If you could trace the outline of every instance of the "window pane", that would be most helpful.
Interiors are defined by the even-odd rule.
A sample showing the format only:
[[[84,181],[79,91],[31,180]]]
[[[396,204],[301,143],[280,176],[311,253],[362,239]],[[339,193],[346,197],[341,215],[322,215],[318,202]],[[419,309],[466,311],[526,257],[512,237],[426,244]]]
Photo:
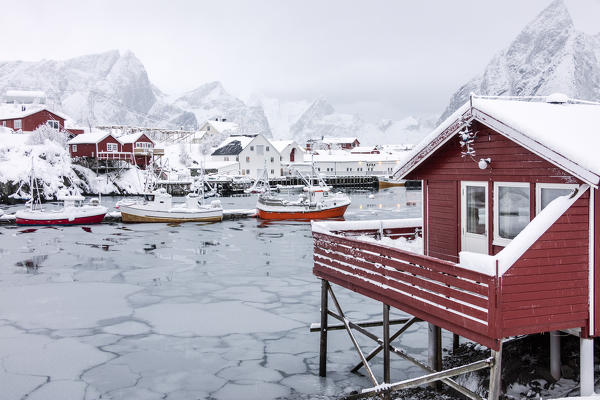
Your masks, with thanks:
[[[566,188],[562,189],[558,188],[541,188],[541,209],[543,209],[553,200],[561,196],[567,195],[573,190]]]
[[[529,188],[525,187],[518,187],[498,186],[498,233],[501,238],[512,239],[530,222],[530,211]]]
[[[466,186],[466,208],[467,212],[466,217],[467,232],[478,234],[485,234],[486,226],[486,208],[485,187],[470,186]]]

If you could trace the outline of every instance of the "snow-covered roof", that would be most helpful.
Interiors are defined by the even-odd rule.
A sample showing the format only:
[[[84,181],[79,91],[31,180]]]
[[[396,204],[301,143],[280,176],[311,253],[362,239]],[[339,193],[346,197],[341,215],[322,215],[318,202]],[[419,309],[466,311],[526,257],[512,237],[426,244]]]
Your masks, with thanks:
[[[145,134],[144,132],[136,132],[138,133],[134,133],[126,135],[119,136],[117,139],[122,143],[125,144],[135,143],[141,136]]]
[[[276,150],[280,153],[288,146],[293,144],[296,143],[292,140],[281,140],[279,141],[271,141],[272,144]]]
[[[237,166],[239,163],[235,161],[223,161],[207,160],[203,162],[203,165],[196,165],[188,168],[193,169],[201,169],[202,167],[205,169],[219,169],[229,167]]]
[[[237,123],[226,121],[220,121],[208,120],[207,123],[211,125],[213,129],[214,129],[219,132],[223,132],[228,131],[233,132],[237,132],[239,127]]]
[[[354,141],[358,141],[358,137],[325,137],[321,140],[319,139],[315,139],[318,141],[322,141],[324,143],[330,144],[349,143],[353,143]]]
[[[62,118],[66,118],[64,116],[56,112],[48,110],[45,106],[41,105],[33,105],[29,104],[25,105],[8,103],[2,103],[0,106],[0,119],[14,119],[23,118],[38,112],[44,110],[48,111]],[[25,110],[22,109],[25,108]]]
[[[93,132],[85,133],[77,135],[66,143],[70,144],[93,144],[98,143],[110,135],[110,133],[105,131],[95,131]]]
[[[250,144],[254,140],[257,135],[232,135],[225,139],[211,155],[237,155],[242,152],[244,148]]]
[[[377,146],[357,146],[352,149],[351,148],[351,153],[372,152],[370,151],[379,150],[379,147]]]
[[[459,131],[462,115],[468,116],[490,127],[541,157],[582,180],[593,185],[598,185],[600,177],[600,158],[597,154],[597,149],[600,145],[600,103],[595,103],[573,100],[563,103],[551,103],[542,98],[523,98],[481,97],[473,96],[470,102],[466,103],[440,125],[410,152],[406,163],[396,172],[401,179]]]
[[[356,162],[360,161],[367,162],[392,161],[403,161],[408,154],[409,153],[400,153],[362,154],[356,154],[341,150],[337,151],[323,151],[323,154],[314,154],[312,157],[315,162]]]
[[[33,98],[45,98],[46,96],[45,92],[41,91],[31,90],[7,90],[6,92],[6,96],[9,97]]]

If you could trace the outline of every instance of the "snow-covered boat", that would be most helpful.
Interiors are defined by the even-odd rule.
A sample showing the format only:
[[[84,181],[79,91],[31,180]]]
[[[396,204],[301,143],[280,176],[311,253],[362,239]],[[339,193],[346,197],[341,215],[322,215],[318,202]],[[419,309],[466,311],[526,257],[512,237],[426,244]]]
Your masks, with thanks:
[[[172,205],[172,195],[167,193],[165,189],[159,189],[145,195],[143,201],[124,201],[119,203],[119,207],[123,222],[158,222],[169,223],[192,222],[202,222],[221,221],[223,217],[223,211],[220,201],[216,200],[212,201],[210,205],[202,205],[200,202],[201,196],[196,193],[191,193],[186,196],[185,203]]]
[[[267,193],[261,194],[258,199],[257,204],[257,214],[260,219],[275,220],[300,219],[306,220],[334,218],[339,218],[343,216],[347,208],[351,202],[348,196],[340,192],[331,194],[328,187],[317,186],[305,187],[305,193],[300,194],[297,200],[287,200],[275,197]]]
[[[70,195],[59,197],[59,200],[63,201],[63,208],[56,210],[45,210],[39,206],[41,208],[35,208],[32,200],[32,206],[28,209],[17,211],[15,215],[16,219],[16,224],[21,225],[67,225],[96,224],[101,222],[108,211],[106,207],[100,205],[99,200],[95,198],[91,199],[88,204],[84,204],[85,197]]]

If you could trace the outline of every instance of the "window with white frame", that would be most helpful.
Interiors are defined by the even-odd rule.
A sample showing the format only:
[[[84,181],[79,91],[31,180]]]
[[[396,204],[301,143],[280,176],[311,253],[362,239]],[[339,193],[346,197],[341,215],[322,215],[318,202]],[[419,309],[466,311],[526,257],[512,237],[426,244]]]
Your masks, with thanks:
[[[46,122],[47,126],[51,127],[50,128],[58,130],[59,128],[59,121],[54,120],[50,120]]]
[[[530,188],[529,183],[507,182],[494,182],[494,204],[493,208],[494,216],[494,236],[493,243],[497,245],[507,245],[513,238],[517,236],[530,221]]]
[[[257,145],[256,147],[257,153],[258,155],[262,155],[264,154],[264,150],[265,146],[263,145]]]
[[[22,129],[22,121],[21,119],[18,119],[14,120],[14,127],[15,131],[17,129]]]
[[[72,146],[72,152],[75,152],[73,153],[77,152],[77,146],[78,145],[74,144]]]
[[[107,151],[110,152],[117,152],[118,150],[118,144],[114,143],[107,143]]]
[[[536,214],[542,210],[552,201],[558,197],[568,195],[579,185],[575,184],[563,184],[541,183],[536,183]]]

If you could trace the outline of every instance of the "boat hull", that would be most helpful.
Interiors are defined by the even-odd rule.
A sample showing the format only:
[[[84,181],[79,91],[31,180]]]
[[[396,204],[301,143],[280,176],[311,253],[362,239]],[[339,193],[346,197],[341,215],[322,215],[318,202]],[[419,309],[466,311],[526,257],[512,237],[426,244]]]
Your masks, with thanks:
[[[263,210],[257,207],[257,216],[262,219],[269,220],[290,220],[294,219],[307,220],[319,219],[338,218],[343,217],[349,204],[347,204],[342,206],[329,208],[328,209],[300,211],[296,210],[292,211],[287,211],[283,210],[279,211],[271,209],[272,210]]]
[[[379,181],[379,188],[400,187],[404,187],[405,185],[405,181],[403,180],[382,179],[381,179]]]
[[[106,213],[101,214],[74,218],[71,220],[68,218],[44,219],[40,218],[36,218],[16,217],[16,224],[19,225],[81,225],[98,224],[102,222]]]
[[[195,222],[216,222],[221,221],[223,217],[223,213],[222,209],[207,209],[206,211],[198,212],[178,212],[150,210],[137,208],[123,205],[120,206],[122,221],[127,222],[154,223],[172,223]]]

